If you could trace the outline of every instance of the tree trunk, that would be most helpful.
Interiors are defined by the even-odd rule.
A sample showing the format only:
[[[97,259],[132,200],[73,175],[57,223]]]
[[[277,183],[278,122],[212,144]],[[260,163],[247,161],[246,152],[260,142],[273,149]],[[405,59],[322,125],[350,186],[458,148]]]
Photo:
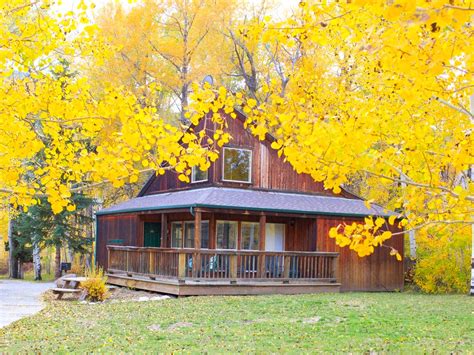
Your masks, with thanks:
[[[61,266],[61,247],[60,243],[57,243],[55,247],[56,247],[55,254],[55,278],[57,279],[61,277]]]
[[[33,258],[34,276],[34,280],[42,280],[41,271],[41,261],[40,252],[41,250],[39,244],[39,237],[36,235],[34,235],[33,240]]]
[[[12,219],[11,215],[9,217],[8,226],[8,230],[9,252],[9,277],[15,279],[19,278],[19,274],[18,261],[16,257],[15,256],[15,247],[13,235],[13,225],[14,223]]]
[[[416,259],[417,255],[417,248],[416,241],[415,232],[416,231],[413,230],[409,231],[409,238],[410,254],[410,258],[414,260]]]

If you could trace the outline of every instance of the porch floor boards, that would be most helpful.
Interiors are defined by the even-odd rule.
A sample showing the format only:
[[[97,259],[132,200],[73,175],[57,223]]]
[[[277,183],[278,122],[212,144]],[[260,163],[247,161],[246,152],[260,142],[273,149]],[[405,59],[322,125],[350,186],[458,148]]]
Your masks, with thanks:
[[[278,294],[301,294],[331,292],[340,292],[340,283],[329,282],[313,280],[309,281],[296,280],[285,283],[281,281],[263,281],[241,280],[231,282],[230,280],[182,280],[166,278],[161,278],[151,279],[147,276],[112,273],[107,274],[109,284],[128,287],[143,290],[180,296],[224,295],[255,295]]]

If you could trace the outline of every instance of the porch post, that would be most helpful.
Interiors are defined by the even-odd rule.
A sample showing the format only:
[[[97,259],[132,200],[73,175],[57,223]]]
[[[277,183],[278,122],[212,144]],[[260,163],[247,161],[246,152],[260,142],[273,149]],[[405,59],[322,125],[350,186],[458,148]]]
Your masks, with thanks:
[[[263,252],[265,249],[266,226],[266,216],[262,214],[260,217],[259,224],[259,251]],[[264,278],[266,273],[266,264],[265,255],[266,254],[262,253],[259,255],[258,262],[258,267],[257,274],[259,278]]]
[[[216,249],[216,221],[214,212],[212,212],[210,216],[209,223],[209,249]]]
[[[199,211],[195,211],[195,215],[194,236],[194,248],[196,249],[200,249],[201,247],[201,212]]]
[[[195,216],[194,214],[195,219],[194,228],[194,249],[197,250],[201,249],[201,212],[199,211],[195,211]],[[196,251],[193,256],[193,265],[192,270],[193,278],[198,278],[200,273],[201,260],[201,256],[199,252],[197,251]]]
[[[165,248],[170,246],[168,242],[168,237],[167,232],[168,230],[167,225],[167,221],[168,217],[167,214],[163,213],[161,215],[161,247]]]
[[[259,224],[259,248],[260,251],[265,251],[265,247],[266,227],[266,217],[265,215],[261,215],[260,217]]]

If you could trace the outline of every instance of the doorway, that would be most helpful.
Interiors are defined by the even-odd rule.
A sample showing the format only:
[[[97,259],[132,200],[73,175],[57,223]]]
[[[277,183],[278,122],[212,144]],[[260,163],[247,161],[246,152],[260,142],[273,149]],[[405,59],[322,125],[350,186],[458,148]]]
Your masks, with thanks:
[[[145,222],[144,225],[144,247],[161,247],[161,223],[151,222]]]

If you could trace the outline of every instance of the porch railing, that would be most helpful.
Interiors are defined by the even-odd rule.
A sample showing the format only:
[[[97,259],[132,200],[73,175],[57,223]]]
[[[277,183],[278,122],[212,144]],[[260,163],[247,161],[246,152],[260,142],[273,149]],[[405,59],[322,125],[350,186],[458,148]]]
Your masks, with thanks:
[[[231,281],[244,280],[281,280],[317,280],[335,282],[337,273],[338,253],[328,252],[295,252],[291,251],[277,252],[237,250],[218,250],[154,248],[108,245],[108,273],[123,273],[146,276],[152,278],[166,278],[182,280],[227,280]]]

